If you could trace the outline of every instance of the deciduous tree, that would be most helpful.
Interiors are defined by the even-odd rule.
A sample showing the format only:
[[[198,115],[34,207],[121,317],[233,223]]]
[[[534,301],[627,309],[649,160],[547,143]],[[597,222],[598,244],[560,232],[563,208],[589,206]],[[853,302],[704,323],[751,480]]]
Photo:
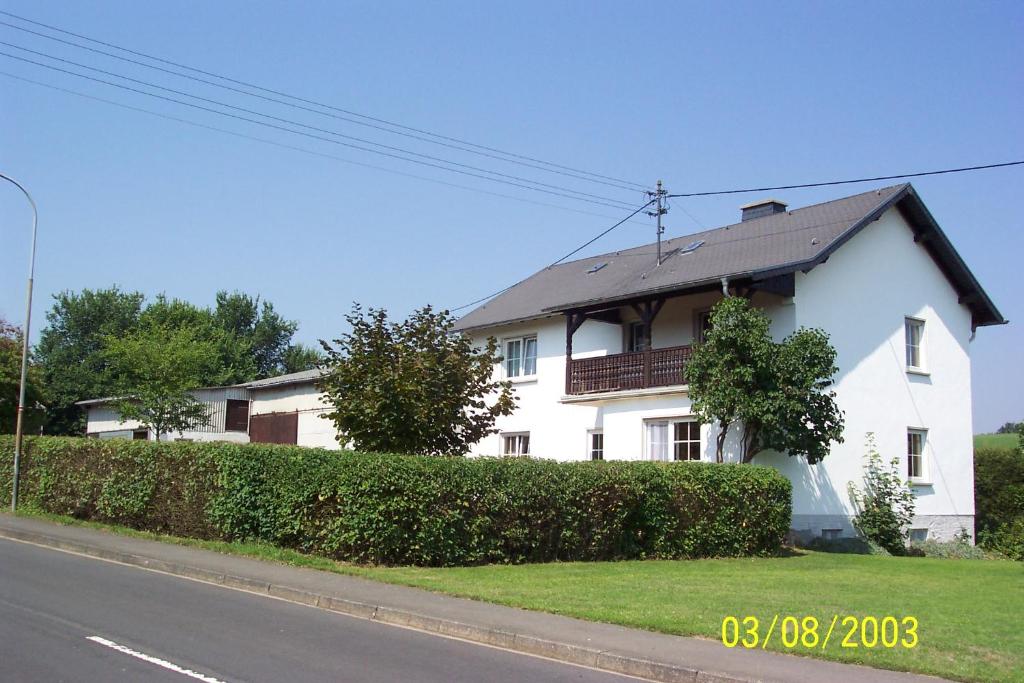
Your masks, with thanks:
[[[22,352],[22,339],[21,330],[0,318],[0,433],[14,433],[16,425],[17,409],[19,399]],[[44,397],[41,372],[30,356],[26,385],[24,431],[29,433],[37,430],[44,417]]]
[[[496,417],[511,414],[515,402],[509,382],[493,380],[494,367],[499,360],[496,340],[490,338],[483,348],[475,348],[467,337],[453,332],[454,318],[446,311],[435,312],[430,306],[420,309],[404,321],[392,322],[384,309],[363,310],[357,304],[346,318],[352,330],[331,343],[321,342],[327,356],[324,365],[328,372],[320,383],[333,409],[328,417],[335,422],[341,443],[351,442],[360,451],[461,455],[486,435],[493,433]]]
[[[831,442],[842,442],[843,417],[829,388],[836,371],[835,352],[823,330],[801,328],[780,343],[772,341],[768,317],[742,297],[727,297],[715,306],[711,315],[711,325],[704,342],[696,347],[685,371],[694,411],[703,421],[718,424],[716,451],[718,462],[723,462],[727,435],[734,426],[740,430],[741,462],[750,462],[760,451],[773,450],[805,458],[814,465],[828,454]]]
[[[79,400],[111,396],[115,391],[115,382],[103,352],[104,339],[125,334],[137,326],[143,303],[143,294],[136,292],[125,292],[114,286],[107,289],[93,290],[85,289],[80,293],[65,291],[54,295],[54,305],[46,315],[47,324],[42,331],[35,353],[48,394],[47,432],[57,434],[82,434],[85,422],[83,413],[74,403]]]
[[[166,433],[184,431],[210,423],[208,410],[189,392],[205,384],[202,380],[216,370],[219,360],[217,347],[211,341],[200,338],[193,329],[158,326],[148,326],[124,336],[108,338],[104,352],[116,381],[119,395],[115,405],[123,420],[137,420],[155,433],[157,441]]]

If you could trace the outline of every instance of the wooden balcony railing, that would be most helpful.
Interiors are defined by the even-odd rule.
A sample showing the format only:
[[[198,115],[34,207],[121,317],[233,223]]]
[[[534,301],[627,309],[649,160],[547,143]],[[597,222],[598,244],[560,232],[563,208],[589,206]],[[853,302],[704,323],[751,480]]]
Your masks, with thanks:
[[[625,390],[643,389],[684,384],[684,368],[692,352],[691,346],[677,346],[643,351],[569,360],[566,376],[566,394],[576,395]]]

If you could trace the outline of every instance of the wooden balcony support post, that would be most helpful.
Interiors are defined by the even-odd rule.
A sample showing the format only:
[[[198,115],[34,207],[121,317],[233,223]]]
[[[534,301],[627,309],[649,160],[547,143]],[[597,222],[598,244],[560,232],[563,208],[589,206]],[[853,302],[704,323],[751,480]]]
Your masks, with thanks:
[[[653,322],[664,304],[665,299],[657,299],[650,301],[642,302],[638,304],[632,304],[632,307],[640,318],[644,325],[646,337],[648,341],[648,348],[643,350],[643,376],[644,387],[650,387],[652,375],[651,364],[651,348],[653,345],[653,337],[652,328]]]
[[[572,377],[573,336],[586,319],[586,314],[582,313],[576,313],[571,311],[566,313],[566,344],[565,367],[565,388],[566,394],[571,393]]]

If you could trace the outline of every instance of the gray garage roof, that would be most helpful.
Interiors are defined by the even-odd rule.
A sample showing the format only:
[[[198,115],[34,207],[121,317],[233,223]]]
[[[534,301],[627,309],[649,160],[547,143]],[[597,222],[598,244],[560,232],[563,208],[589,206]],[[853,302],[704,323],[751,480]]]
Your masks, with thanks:
[[[239,385],[254,390],[274,388],[281,386],[304,383],[313,383],[325,373],[319,369],[313,369],[253,381]]]
[[[677,293],[715,286],[724,277],[737,284],[750,283],[811,268],[823,262],[836,249],[890,208],[897,207],[959,294],[962,302],[971,308],[975,326],[1006,323],[909,184],[901,184],[798,209],[782,212],[663,242],[663,254],[671,254],[657,267],[654,244],[578,260],[544,269],[470,312],[458,321],[456,328],[465,331],[545,317],[568,311],[606,307],[649,296]],[[686,254],[686,248],[700,242],[700,246]]]

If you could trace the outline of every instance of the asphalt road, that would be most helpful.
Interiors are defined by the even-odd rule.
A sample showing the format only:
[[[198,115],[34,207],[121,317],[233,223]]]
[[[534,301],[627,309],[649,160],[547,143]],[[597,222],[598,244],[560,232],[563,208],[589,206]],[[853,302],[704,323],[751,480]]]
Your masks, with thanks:
[[[322,681],[364,682],[430,681],[586,681],[623,683],[634,679],[439,637],[193,581],[16,542],[0,539],[0,681],[166,681],[171,683],[248,681],[289,682]]]

